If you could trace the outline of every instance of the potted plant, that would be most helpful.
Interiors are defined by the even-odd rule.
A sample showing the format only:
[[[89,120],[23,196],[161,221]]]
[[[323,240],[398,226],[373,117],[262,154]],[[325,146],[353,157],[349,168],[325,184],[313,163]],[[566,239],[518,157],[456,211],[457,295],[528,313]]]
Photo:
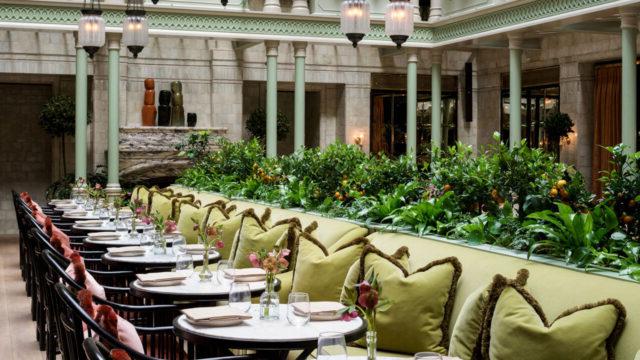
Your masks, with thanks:
[[[561,140],[568,138],[568,134],[575,132],[572,130],[574,123],[568,114],[557,111],[555,111],[545,118],[542,123],[542,127],[544,130],[546,141],[546,150],[555,155],[557,159],[559,158],[560,146]]]
[[[262,142],[264,142],[266,138],[266,112],[264,108],[260,107],[251,113],[246,123],[245,128],[250,132],[253,137],[258,138]],[[290,131],[288,119],[282,112],[278,112],[277,117],[277,140],[279,141],[284,140]]]

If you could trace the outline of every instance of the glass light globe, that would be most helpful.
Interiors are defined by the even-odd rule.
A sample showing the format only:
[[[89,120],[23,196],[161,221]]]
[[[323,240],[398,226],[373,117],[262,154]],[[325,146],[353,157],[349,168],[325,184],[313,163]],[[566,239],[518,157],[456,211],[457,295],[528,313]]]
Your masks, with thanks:
[[[82,9],[82,15],[79,22],[78,39],[78,44],[84,48],[92,59],[94,55],[105,43],[105,22],[101,15],[103,11],[94,9]]]
[[[126,12],[127,16],[125,19],[123,26],[123,31],[122,42],[133,54],[136,59],[138,55],[149,42],[148,25],[144,10],[133,10]]]
[[[413,5],[408,1],[398,0],[396,1],[391,1],[387,6],[385,16],[385,34],[391,38],[398,48],[414,33]]]
[[[344,0],[341,5],[341,30],[353,44],[353,47],[356,47],[358,42],[362,40],[365,35],[370,31],[370,4],[365,0]]]

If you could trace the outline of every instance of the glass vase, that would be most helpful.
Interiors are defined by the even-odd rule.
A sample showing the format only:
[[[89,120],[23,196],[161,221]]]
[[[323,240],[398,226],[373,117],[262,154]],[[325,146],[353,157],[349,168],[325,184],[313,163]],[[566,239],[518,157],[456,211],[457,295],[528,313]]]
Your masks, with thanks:
[[[167,254],[167,242],[163,232],[159,231],[161,232],[156,232],[156,233],[154,237],[154,242],[153,251],[155,255],[163,255]]]
[[[279,311],[280,307],[279,298],[279,293],[275,289],[274,283],[275,281],[275,275],[268,273],[266,281],[267,283],[265,292],[260,296],[259,307],[259,314],[261,320],[279,320]]]
[[[205,250],[203,254],[203,262],[201,270],[199,274],[200,281],[203,282],[208,282],[212,281],[213,275],[213,274],[209,267],[209,249],[205,248]]]
[[[377,332],[374,330],[368,330],[366,333],[366,338],[365,336],[366,344],[367,356],[367,360],[375,360],[376,358],[377,344]]]

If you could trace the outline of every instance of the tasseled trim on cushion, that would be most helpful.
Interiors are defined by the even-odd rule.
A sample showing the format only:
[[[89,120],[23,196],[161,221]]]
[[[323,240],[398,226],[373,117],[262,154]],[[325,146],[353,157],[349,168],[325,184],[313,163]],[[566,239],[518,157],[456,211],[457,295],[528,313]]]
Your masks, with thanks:
[[[86,269],[84,264],[82,258],[76,250],[70,257],[70,259],[73,265],[75,281],[82,286],[85,287],[86,279],[86,272],[85,274]]]
[[[48,215],[45,219],[44,229],[46,234],[49,236],[52,236],[53,232],[53,224],[51,219]]]
[[[82,308],[91,318],[95,318],[95,311],[93,303],[92,296],[93,296],[90,290],[83,289],[83,290],[78,291],[77,296],[79,303]]]
[[[110,356],[112,360],[131,360],[130,356],[128,354],[125,350],[121,349],[112,349],[110,352]]]
[[[117,339],[118,339],[118,319],[117,315],[111,307],[107,305],[99,305],[97,309],[95,319],[98,324],[109,333]]]

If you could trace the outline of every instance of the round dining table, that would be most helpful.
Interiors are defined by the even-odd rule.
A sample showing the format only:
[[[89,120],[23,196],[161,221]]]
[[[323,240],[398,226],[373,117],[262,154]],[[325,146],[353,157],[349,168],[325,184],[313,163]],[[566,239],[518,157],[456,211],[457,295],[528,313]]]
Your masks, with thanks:
[[[145,286],[141,285],[139,280],[135,280],[129,284],[131,294],[137,297],[154,300],[155,303],[169,303],[175,301],[227,301],[229,297],[230,287],[232,281],[228,280],[219,281],[219,271],[214,271],[212,282],[200,282],[198,275],[198,271],[193,271],[195,272],[180,284],[168,286]],[[246,282],[249,286],[252,297],[256,297],[262,294],[267,286],[265,281],[257,282]],[[275,286],[277,291],[280,286],[280,281],[276,279]]]
[[[336,320],[332,321],[311,321],[303,326],[295,326],[290,324],[286,318],[287,304],[280,304],[280,318],[276,320],[259,320],[259,305],[252,305],[249,312],[253,317],[238,325],[222,327],[214,327],[193,325],[187,321],[185,315],[180,315],[173,320],[175,334],[185,340],[191,345],[205,344],[209,347],[215,347],[221,350],[226,349],[234,349],[255,350],[259,352],[259,356],[274,359],[285,359],[289,351],[296,350],[303,350],[297,359],[305,359],[316,349],[319,335],[325,332],[337,332],[343,334],[347,343],[360,339],[366,334],[367,324],[360,318],[356,318],[351,321]]]
[[[91,248],[105,249],[110,247],[136,246],[141,245],[141,238],[142,234],[138,237],[131,237],[129,233],[124,232],[120,232],[120,239],[115,240],[111,239],[110,240],[106,240],[95,238],[88,236],[83,239],[83,242],[86,247]],[[172,243],[178,238],[174,237],[167,237],[166,240],[168,245],[172,245]],[[148,242],[152,242],[149,239]]]
[[[174,254],[171,248],[168,248],[166,254],[154,254],[151,246],[149,246],[149,250],[143,255],[139,256],[114,256],[108,252],[104,253],[101,257],[101,260],[104,264],[114,266],[120,268],[126,268],[138,272],[153,269],[163,269],[175,267],[177,259],[177,255]],[[217,252],[209,252],[209,259],[210,263],[217,262],[220,258],[220,254]],[[194,267],[203,263],[203,255],[192,255]]]
[[[116,231],[115,223],[110,221],[109,223],[105,221],[102,226],[84,225],[76,223],[72,225],[72,229],[78,232],[103,232]],[[153,225],[137,224],[137,230],[153,230]]]

